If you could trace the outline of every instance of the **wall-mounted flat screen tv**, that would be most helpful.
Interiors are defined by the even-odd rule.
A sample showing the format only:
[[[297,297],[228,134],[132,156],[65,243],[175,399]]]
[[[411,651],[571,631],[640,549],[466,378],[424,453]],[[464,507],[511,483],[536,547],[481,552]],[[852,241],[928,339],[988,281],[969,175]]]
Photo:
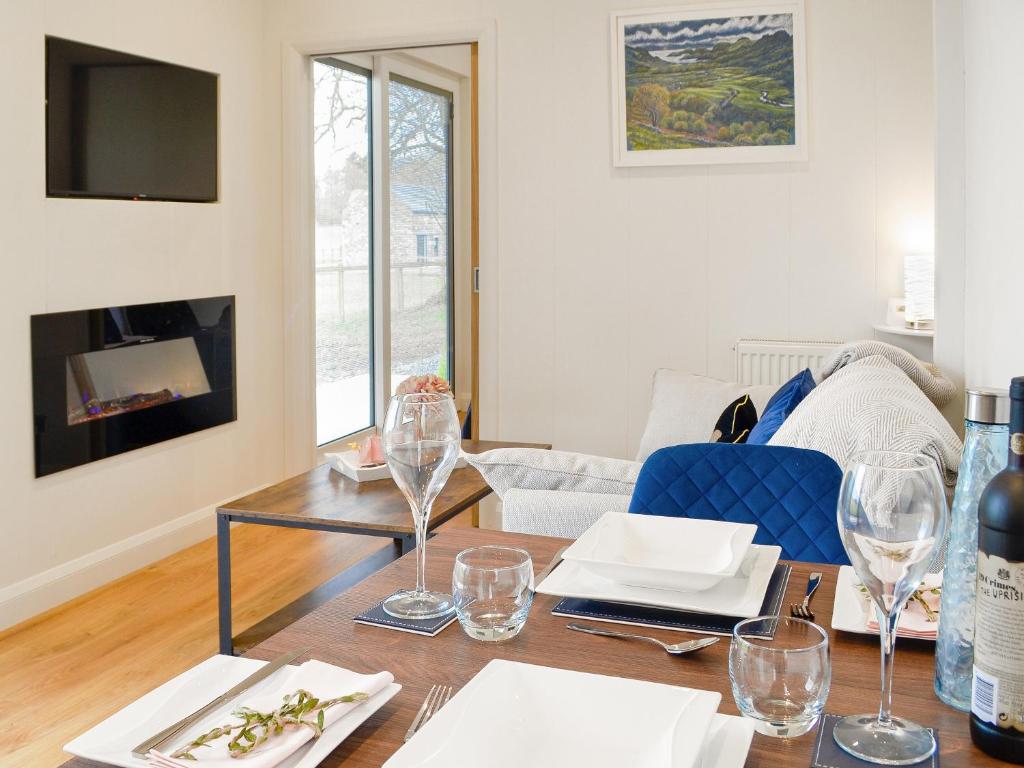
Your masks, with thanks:
[[[218,200],[218,75],[211,73],[49,36],[46,40],[46,171],[48,196],[210,202]]]

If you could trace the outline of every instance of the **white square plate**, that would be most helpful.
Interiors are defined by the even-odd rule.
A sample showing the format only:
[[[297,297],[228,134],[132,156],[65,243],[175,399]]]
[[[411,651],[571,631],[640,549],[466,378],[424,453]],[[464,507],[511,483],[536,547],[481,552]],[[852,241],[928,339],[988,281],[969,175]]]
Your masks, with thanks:
[[[713,723],[721,694],[655,683],[578,672],[493,659],[407,743],[384,764],[386,768],[460,768],[485,765],[490,768],[566,768],[571,765],[592,768],[698,768],[707,736],[730,728],[733,723]],[[720,738],[715,747],[723,751],[735,746]]]
[[[777,546],[751,545],[737,576],[723,580],[710,589],[698,592],[678,592],[625,585],[594,575],[577,563],[563,561],[536,589],[540,594],[641,605],[717,615],[747,618],[759,615],[769,583],[781,554],[781,548]]]
[[[710,520],[608,512],[583,533],[563,554],[563,559],[579,563],[598,576],[627,585],[681,591],[701,591],[713,587],[723,579],[736,575],[757,531],[757,525]]]
[[[737,576],[723,580],[711,589],[699,592],[681,592],[624,585],[595,575],[577,563],[563,562],[536,588],[537,592],[556,596],[642,605],[676,610],[746,618],[759,615],[769,583],[781,554],[781,547],[752,544]]]
[[[837,583],[831,624],[832,628],[840,631],[877,636],[879,631],[867,628],[868,610],[874,610],[869,604],[870,598],[858,589],[860,582],[852,566],[841,566],[837,578]],[[901,616],[897,631],[897,637],[910,637],[934,642],[937,638],[926,631],[932,627],[937,635],[938,624],[925,624],[920,617],[905,609]],[[924,583],[929,586],[941,585],[942,579],[941,574],[927,574]]]
[[[217,655],[186,671],[143,696],[67,744],[63,750],[75,756],[124,768],[146,768],[150,763],[132,756],[131,750],[144,740],[195,711],[243,680],[266,663],[260,660]],[[363,722],[401,690],[401,685],[392,683],[326,729],[320,739],[310,741],[281,764],[278,768],[314,768]],[[245,698],[253,697],[266,688],[274,685],[278,672],[245,692]]]

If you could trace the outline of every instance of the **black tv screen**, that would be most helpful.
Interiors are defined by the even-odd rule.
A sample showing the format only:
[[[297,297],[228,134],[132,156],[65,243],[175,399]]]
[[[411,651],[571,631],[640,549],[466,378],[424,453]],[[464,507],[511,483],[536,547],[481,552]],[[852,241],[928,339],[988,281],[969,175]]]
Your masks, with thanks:
[[[78,197],[209,202],[217,201],[218,133],[218,78],[215,74],[54,37],[46,37],[46,152],[47,196]]]

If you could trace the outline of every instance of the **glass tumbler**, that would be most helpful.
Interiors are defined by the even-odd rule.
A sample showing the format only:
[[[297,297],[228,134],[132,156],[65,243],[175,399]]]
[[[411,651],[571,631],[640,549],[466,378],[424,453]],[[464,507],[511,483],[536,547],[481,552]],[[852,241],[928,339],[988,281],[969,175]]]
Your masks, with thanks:
[[[519,634],[525,624],[533,598],[534,578],[532,561],[529,553],[521,549],[497,546],[482,546],[464,550],[457,555],[452,578],[452,591],[458,619],[466,634],[475,639],[493,642],[508,640]]]
[[[823,711],[829,690],[831,673],[827,632],[819,626],[806,620],[787,617],[755,617],[738,623],[734,628],[729,655],[729,673],[733,695],[740,713],[753,721],[755,730],[767,736],[789,738],[801,736],[814,727]],[[777,623],[774,638],[770,639],[750,636],[763,634]]]

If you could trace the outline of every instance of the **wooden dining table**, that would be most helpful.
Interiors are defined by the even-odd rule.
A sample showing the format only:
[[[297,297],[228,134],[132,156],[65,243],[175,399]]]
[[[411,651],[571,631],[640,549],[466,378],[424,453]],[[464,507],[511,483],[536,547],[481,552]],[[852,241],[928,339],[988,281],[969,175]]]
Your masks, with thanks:
[[[245,656],[268,660],[293,649],[309,647],[308,656],[364,673],[388,670],[404,688],[357,729],[321,764],[327,768],[379,768],[403,743],[403,737],[432,684],[447,684],[458,690],[494,658],[721,692],[720,713],[738,714],[728,681],[728,639],[692,655],[673,657],[653,645],[587,635],[565,629],[567,620],[550,614],[558,598],[537,593],[524,631],[506,643],[487,643],[470,639],[455,622],[433,638],[355,623],[352,618],[398,589],[408,587],[415,582],[415,562],[412,555],[402,557],[250,650]],[[879,697],[879,645],[877,637],[848,634],[830,629],[838,567],[794,562],[784,606],[802,599],[810,572],[822,571],[825,575],[812,603],[817,622],[830,631],[832,678],[826,712],[846,715],[878,711]],[[942,768],[975,767],[1005,765],[974,748],[968,734],[968,716],[941,703],[933,693],[933,643],[899,639],[895,656],[894,713],[938,730]],[[487,543],[520,547],[530,552],[538,573],[568,541],[562,539],[475,529],[453,529],[441,532],[427,544],[427,587],[448,589],[455,555],[466,548]],[[809,767],[816,731],[789,741],[755,734],[746,767]],[[689,636],[670,630],[646,629],[641,632],[671,643]],[[90,763],[72,759],[64,768],[83,768]]]

